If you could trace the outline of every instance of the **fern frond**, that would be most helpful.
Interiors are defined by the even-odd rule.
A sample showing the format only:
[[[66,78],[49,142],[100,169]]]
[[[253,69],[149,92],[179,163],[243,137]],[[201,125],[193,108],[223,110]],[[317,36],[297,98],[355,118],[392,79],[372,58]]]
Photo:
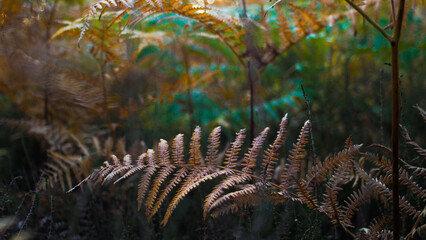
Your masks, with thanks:
[[[324,202],[321,207],[321,211],[325,213],[327,216],[332,222],[334,224],[342,227],[345,228],[342,221],[343,221],[343,215],[344,213],[337,199],[337,193],[331,188],[327,188],[325,193],[324,196]]]
[[[157,213],[161,206],[164,201],[171,192],[187,175],[189,170],[185,167],[183,167],[175,173],[173,178],[169,181],[167,185],[162,191],[160,195],[155,202],[154,206],[152,207],[150,212],[148,214],[148,219],[150,219]]]
[[[321,162],[311,168],[308,173],[305,179],[307,187],[311,187],[314,184],[322,183],[326,178],[327,174],[330,172],[341,163],[349,161],[358,153],[360,148],[363,145],[356,145],[346,149],[345,149],[338,153],[328,157],[326,159],[323,163]]]
[[[305,147],[309,141],[308,139],[309,135],[310,123],[308,119],[305,123],[301,130],[297,143],[293,145],[293,149],[290,153],[289,159],[289,163],[286,163],[281,175],[281,182],[280,187],[287,190],[289,186],[294,182],[294,178],[297,178],[297,174],[299,173],[300,169],[301,161],[306,155],[306,151]]]
[[[259,136],[254,139],[252,143],[252,146],[245,155],[242,166],[244,167],[242,171],[247,174],[251,174],[253,173],[253,169],[256,165],[256,161],[259,153],[263,146],[263,143],[269,131],[269,129],[267,126],[259,135]]]
[[[404,161],[401,162],[403,162],[405,167],[409,169],[414,175],[421,177],[426,178],[426,168],[417,166],[414,166]]]
[[[65,191],[73,186],[72,181],[73,177],[79,182],[88,175],[93,164],[92,159],[87,156],[72,156],[74,155],[67,156],[57,152],[52,151],[48,151],[48,157],[54,161],[45,164],[46,168],[42,169],[42,173],[48,178],[41,181],[40,187],[44,188],[48,187],[53,188],[58,181],[62,190]]]
[[[341,186],[346,183],[348,178],[351,165],[351,161],[347,161],[340,164],[334,172],[326,186],[326,192],[324,195],[324,203],[320,206],[320,211],[324,212],[331,220],[335,224],[342,227],[346,231],[348,231],[347,228],[352,226],[350,221],[345,221],[345,211],[339,203],[337,199],[338,192],[342,190]]]
[[[144,174],[141,176],[139,185],[138,186],[137,203],[138,201],[138,210],[140,210],[143,201],[145,197],[146,192],[148,191],[149,185],[150,182],[152,177],[156,171],[158,167],[159,166],[155,164],[154,155],[154,151],[150,149],[147,152],[147,159],[148,167],[144,170]]]
[[[103,181],[103,183],[104,183],[109,180],[110,180],[121,173],[130,169],[133,168],[133,165],[131,165],[132,161],[130,155],[126,155],[123,159],[123,162],[121,163],[118,158],[114,155],[113,154],[114,168],[108,175],[106,175]]]
[[[159,164],[162,165],[166,165],[170,164],[170,157],[168,149],[169,147],[168,143],[164,139],[160,139],[160,141],[158,145],[158,154]]]
[[[414,141],[410,138],[409,134],[407,129],[401,125],[400,124],[401,132],[401,133],[404,138],[406,142],[406,144],[411,145],[416,151],[421,158],[422,156],[425,161],[426,159],[426,149],[424,149],[421,147]]]
[[[132,175],[142,170],[147,166],[144,165],[139,165],[135,166],[131,168],[124,174],[113,183],[114,184],[118,183],[120,181],[124,180],[128,178]]]
[[[369,225],[368,230],[369,228],[370,237],[371,235],[372,239],[378,239],[378,235],[383,229],[385,225],[391,222],[391,219],[388,217],[381,217],[378,221],[377,218],[374,218]]]
[[[157,176],[154,180],[150,191],[146,199],[146,204],[145,202],[146,208],[146,212],[147,216],[152,216],[151,212],[153,209],[155,200],[156,200],[158,193],[163,182],[165,182],[168,176],[174,171],[175,167],[176,166],[170,165],[166,166],[160,170]]]
[[[300,33],[297,34],[301,37],[299,38],[304,38],[304,35],[307,35],[317,30],[323,26],[323,23],[320,22],[312,11],[308,9],[304,9],[290,2],[289,6],[295,10],[293,18],[295,19],[295,24],[299,29],[295,31]]]
[[[421,187],[414,179],[413,176],[408,173],[404,168],[400,167],[399,170],[399,176],[400,184],[403,185],[407,186],[413,193],[414,194],[424,202],[425,200],[426,202],[426,190]],[[391,176],[392,174],[392,166],[390,160],[384,157],[378,158],[380,157],[369,157],[368,160],[370,160],[376,165],[382,169],[385,174],[385,176]]]
[[[420,106],[416,105],[415,108],[417,108],[419,112],[419,113],[422,117],[425,122],[426,122],[426,111],[422,108]]]
[[[236,199],[242,199],[243,197],[257,193],[258,191],[257,187],[253,184],[247,184],[249,185],[245,185],[241,190],[236,191],[226,194],[215,201],[214,201],[210,207],[210,211],[221,206],[225,205],[225,203],[231,200]]]
[[[378,199],[381,199],[385,204],[392,201],[392,196],[391,191],[383,182],[378,179],[372,177],[366,172],[361,168],[360,168],[358,164],[354,163],[356,172],[357,172],[359,176],[371,186],[374,193],[377,195],[382,196]],[[400,208],[402,213],[405,213],[413,217],[415,217],[422,213],[420,212],[413,207],[404,197],[399,197],[399,202]]]
[[[220,145],[220,137],[221,129],[220,127],[216,127],[211,133],[209,137],[209,142],[206,159],[205,160],[206,164],[209,165],[214,164],[218,156],[219,151],[218,149]]]
[[[203,214],[204,218],[206,218],[208,213],[211,211],[211,207],[214,202],[222,195],[223,195],[225,191],[237,185],[251,180],[252,176],[245,174],[240,174],[242,175],[234,174],[236,175],[232,175],[225,179],[213,189],[209,195],[205,198],[203,210]]]
[[[185,163],[183,162],[184,156],[184,149],[183,138],[183,134],[178,134],[174,139],[172,143],[172,159],[173,163],[181,164],[181,165]]]
[[[236,167],[237,163],[236,162],[238,159],[241,148],[244,142],[246,129],[242,129],[236,134],[236,138],[234,141],[231,145],[230,149],[227,151],[224,165],[228,168],[232,168]]]
[[[254,193],[254,194],[241,195],[240,197],[234,199],[232,202],[214,209],[210,214],[212,218],[217,218],[217,217],[232,213],[241,212],[241,210],[258,205],[261,201],[263,197],[258,194]]]
[[[371,189],[369,185],[364,184],[361,187],[358,191],[354,191],[348,198],[348,199],[343,202],[345,202],[345,206],[343,206],[343,211],[347,214],[345,214],[343,219],[342,220],[343,224],[348,227],[353,227],[351,223],[351,219],[355,213],[358,209],[360,205],[366,202],[370,199]]]
[[[262,163],[261,169],[264,181],[268,181],[272,180],[273,174],[273,172],[276,166],[278,160],[279,152],[283,145],[286,137],[287,127],[288,122],[287,113],[282,120],[281,122],[279,131],[277,132],[277,136],[273,144],[269,146],[269,148],[265,151],[264,156]]]
[[[296,183],[297,195],[296,195],[299,200],[305,204],[310,208],[315,210],[319,208],[319,202],[317,198],[310,193],[311,191],[304,181],[295,180]]]
[[[166,225],[171,215],[181,200],[191,191],[197,187],[202,183],[216,178],[219,176],[229,173],[231,170],[227,169],[211,172],[211,169],[197,169],[192,172],[194,173],[189,175],[182,186],[171,201],[167,210],[161,223],[163,226]]]
[[[280,28],[280,34],[281,40],[280,47],[280,51],[284,51],[289,48],[289,47],[295,43],[294,37],[288,20],[284,15],[281,10],[277,10],[278,14],[278,20]]]
[[[123,9],[116,17],[110,20],[111,25],[121,19],[127,14],[133,15],[133,19],[128,25],[133,25],[150,16],[163,13],[174,13],[187,18],[192,19],[204,26],[206,30],[216,35],[237,55],[238,50],[243,38],[241,36],[244,32],[239,19],[220,15],[216,9],[212,9],[208,6],[200,7],[190,3],[184,3],[173,0],[136,0],[129,4],[125,4],[126,1],[116,1],[117,6]],[[80,35],[79,42],[85,35],[89,28],[91,19],[97,15],[99,11],[104,12],[112,6],[104,0],[99,0],[89,8],[83,18],[84,22]]]
[[[202,159],[200,149],[201,130],[199,126],[197,126],[194,131],[191,138],[189,154],[190,154],[189,161],[190,164],[197,165],[201,163]]]

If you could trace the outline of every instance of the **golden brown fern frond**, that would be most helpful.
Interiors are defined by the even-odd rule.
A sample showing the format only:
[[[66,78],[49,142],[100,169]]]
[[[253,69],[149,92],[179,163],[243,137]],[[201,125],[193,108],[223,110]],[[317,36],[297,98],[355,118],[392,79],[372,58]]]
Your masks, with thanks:
[[[269,129],[267,126],[260,134],[260,135],[253,140],[251,149],[250,147],[247,154],[245,154],[242,165],[244,167],[242,171],[247,174],[251,174],[253,173],[253,169],[256,165],[256,161],[259,153],[263,147],[263,143],[269,131]]]
[[[158,154],[159,164],[163,165],[167,165],[170,164],[170,157],[168,149],[169,147],[168,143],[164,139],[160,139],[160,141],[158,145]]]
[[[345,204],[342,209],[345,213],[343,218],[342,220],[342,224],[347,227],[353,227],[352,222],[351,224],[351,219],[355,213],[359,208],[362,204],[370,200],[371,190],[370,186],[366,184],[363,184],[358,191],[354,191],[344,202],[345,202]]]
[[[230,149],[227,151],[224,165],[228,168],[233,168],[236,166],[236,162],[238,159],[239,154],[241,150],[241,148],[244,142],[245,136],[245,129],[241,129],[236,135],[236,139],[234,141],[231,145]]]
[[[358,163],[354,163],[355,169],[357,173],[366,183],[370,185],[373,191],[373,195],[374,195],[380,199],[385,204],[391,202],[391,191],[383,182],[383,177],[378,178],[374,178],[357,164]],[[402,213],[409,215],[412,217],[417,217],[421,212],[415,209],[405,198],[406,197],[401,197],[399,198],[399,202],[400,208]]]
[[[273,144],[272,143],[266,151],[265,150],[264,156],[261,167],[261,169],[264,181],[271,181],[273,176],[273,171],[275,168],[278,160],[279,152],[283,145],[285,140],[287,131],[288,120],[287,113],[281,121],[280,128],[278,132],[277,131],[277,136]]]
[[[157,213],[161,206],[164,201],[171,192],[177,185],[181,183],[184,178],[188,175],[189,169],[185,167],[183,167],[175,173],[173,177],[168,183],[166,187],[162,190],[161,194],[157,199],[155,202],[154,206],[150,209],[148,217],[148,219],[150,219]]]
[[[420,177],[426,178],[426,168],[418,166],[414,166],[404,161],[403,162],[405,167],[411,171],[412,171],[413,174]]]
[[[140,210],[143,201],[145,197],[146,192],[148,191],[150,182],[152,177],[156,171],[159,166],[155,164],[154,156],[154,152],[151,148],[147,152],[147,165],[148,165],[146,169],[144,169],[144,174],[141,176],[140,181],[138,187],[137,201],[138,203],[138,210]]]
[[[208,140],[209,142],[206,159],[205,160],[206,164],[209,165],[214,164],[218,156],[219,151],[218,149],[220,145],[220,137],[221,129],[220,127],[216,127],[211,133]]]
[[[259,167],[259,171],[254,171],[258,157],[269,128],[262,131],[252,143],[251,147],[241,160],[239,155],[244,138],[244,130],[239,132],[227,153],[226,160],[223,165],[216,161],[218,148],[220,144],[220,128],[215,128],[210,134],[206,160],[202,161],[200,149],[201,130],[196,128],[190,142],[188,161],[184,161],[183,134],[178,134],[173,141],[171,151],[168,151],[168,143],[164,140],[160,140],[157,154],[151,149],[140,156],[133,165],[130,156],[126,155],[121,162],[117,157],[112,156],[112,165],[107,162],[101,169],[95,171],[89,179],[104,184],[113,179],[118,178],[117,182],[136,173],[141,173],[138,189],[138,208],[144,207],[148,219],[151,220],[163,205],[166,209],[161,224],[166,225],[176,208],[189,193],[206,181],[218,180],[213,188],[204,200],[203,213],[204,218],[218,216],[260,204],[264,200],[270,201],[275,204],[280,204],[288,200],[300,202],[312,209],[323,213],[335,224],[342,228],[351,235],[356,236],[349,229],[353,227],[351,220],[362,204],[369,200],[371,195],[377,197],[386,202],[390,200],[391,192],[386,185],[387,178],[374,172],[379,177],[374,177],[363,169],[359,165],[354,159],[361,146],[352,144],[351,140],[346,141],[345,147],[342,151],[327,158],[325,162],[313,166],[306,176],[299,176],[300,163],[306,155],[306,146],[309,141],[309,121],[305,122],[302,128],[297,142],[288,156],[289,162],[282,166],[285,173],[282,179],[283,183],[277,184],[272,181],[272,172],[276,170],[276,162],[278,158],[278,152],[284,141],[288,120],[285,116],[281,122],[275,141],[266,150]],[[343,203],[339,202],[343,187],[353,179],[353,167],[362,180],[361,187],[352,193]],[[402,211],[413,217],[418,217],[421,213],[402,196],[400,202]],[[385,160],[378,160],[380,164],[387,167],[389,163]],[[324,187],[316,188],[318,183],[325,183]],[[320,193],[320,189],[325,189],[325,193]],[[167,198],[171,201],[165,204]]]
[[[328,156],[324,162],[319,162],[310,169],[307,174],[305,178],[306,185],[310,187],[318,184],[322,182],[326,179],[327,174],[340,164],[340,163],[350,161],[359,151],[361,145],[355,145],[330,156]]]
[[[129,1],[117,1],[111,0],[110,2],[103,0],[97,0],[86,12],[83,18],[85,20],[81,30],[79,41],[84,37],[86,33],[90,28],[90,23],[92,19],[97,17],[99,10],[101,11],[100,19],[107,9],[118,7],[121,9],[118,15],[110,20],[111,25],[120,20],[128,13],[132,19],[128,24],[133,25],[150,16],[157,14],[172,13],[195,20],[203,26],[208,31],[218,36],[225,44],[229,46],[231,50],[237,53],[241,43],[243,31],[242,26],[239,19],[219,14],[218,9],[213,9],[208,6],[201,6],[189,3],[183,3],[173,0],[159,0],[155,1],[141,0]]]
[[[48,158],[41,170],[44,176],[39,185],[40,189],[44,190],[58,186],[61,190],[66,191],[74,185],[73,180],[80,182],[89,175],[92,168],[95,156],[88,143],[84,141],[81,135],[75,134],[66,128],[55,122],[51,125],[47,125],[45,121],[37,120],[22,120],[0,119],[0,122],[10,128],[19,130],[37,138],[40,138],[42,143],[45,147],[47,152]]]
[[[184,164],[183,160],[184,158],[184,147],[183,138],[183,134],[178,134],[174,139],[172,145],[172,161],[176,164]]]
[[[73,179],[76,179],[79,183],[84,178],[89,175],[93,163],[91,158],[87,156],[86,157],[77,155],[65,155],[55,152],[49,151],[48,155],[52,162],[47,162],[42,170],[47,179],[43,180],[40,186],[45,189],[48,187],[53,189],[58,182],[60,187],[64,192],[73,186]]]
[[[165,182],[168,176],[174,171],[175,167],[176,166],[170,165],[162,168],[159,172],[157,176],[154,180],[152,186],[145,203],[147,216],[151,216],[153,215],[151,212],[154,207],[154,202],[157,198],[158,193],[163,182]]]
[[[315,31],[322,27],[324,24],[320,22],[314,12],[313,13],[311,9],[304,9],[290,2],[289,6],[294,9],[293,13],[293,17],[295,24],[297,28],[296,33],[296,37],[299,38],[303,38],[307,35],[314,32]]]
[[[248,194],[241,194],[237,197],[234,197],[230,203],[229,202],[225,204],[222,206],[218,207],[211,211],[210,216],[213,218],[217,218],[217,217],[232,213],[240,212],[244,209],[256,206],[257,205],[262,201],[262,196],[256,193],[256,190],[254,190],[252,185],[250,185],[239,191],[237,192],[240,193],[245,192]],[[238,194],[236,193],[229,193],[235,196]],[[253,193],[251,194],[251,190],[253,190]]]
[[[410,189],[413,194],[422,201],[426,203],[426,190],[422,188],[422,186],[418,183],[416,181],[407,171],[407,170],[400,166],[399,171],[399,180],[401,185],[406,186]],[[384,157],[379,157],[369,156],[368,155],[367,160],[369,160],[382,170],[383,172],[382,176],[391,176],[392,170],[392,166],[390,160]],[[417,174],[417,176],[422,176],[421,174]]]
[[[201,130],[199,126],[197,126],[194,131],[191,138],[189,154],[190,154],[189,161],[190,164],[197,165],[201,163],[202,159],[200,149]]]
[[[298,174],[300,170],[301,161],[303,160],[306,155],[306,146],[309,141],[309,136],[310,122],[306,121],[300,132],[298,140],[296,144],[293,144],[293,148],[290,153],[288,160],[289,162],[285,164],[281,176],[281,182],[280,187],[284,189],[288,189],[290,185],[294,184],[294,179],[296,179]]]
[[[177,193],[171,201],[167,210],[161,223],[163,226],[166,225],[171,215],[179,203],[189,192],[198,187],[201,183],[212,180],[220,176],[228,174],[232,171],[228,169],[218,170],[220,171],[214,171],[210,168],[205,168],[203,169],[198,169],[192,172],[194,174],[189,175]]]
[[[309,208],[314,209],[314,210],[319,209],[319,202],[317,198],[314,194],[311,193],[311,188],[307,185],[305,181],[302,181],[296,180],[296,186],[297,192],[296,196],[302,203],[306,204]]]
[[[247,203],[251,201],[255,202],[259,198],[254,197],[258,191],[258,188],[253,184],[248,184],[244,186],[239,190],[235,191],[234,191],[224,195],[216,200],[217,201],[214,201],[210,207],[210,211],[217,209],[219,209],[225,207],[225,209],[227,205],[232,205],[233,200],[237,199],[237,201],[241,201],[242,199],[246,199],[245,203]],[[218,213],[214,214],[218,216]],[[224,210],[226,211],[224,212],[229,211],[228,210]]]
[[[334,171],[331,177],[326,186],[326,193],[324,194],[323,203],[320,208],[320,211],[327,215],[332,222],[332,223],[341,227],[347,231],[347,227],[351,227],[350,221],[345,221],[345,210],[339,203],[337,196],[339,191],[343,190],[341,186],[347,183],[350,176],[351,161],[347,161],[341,163]]]
[[[368,227],[369,231],[369,235],[370,235],[372,239],[378,239],[378,234],[382,231],[386,224],[390,223],[391,222],[391,218],[387,217],[382,217],[378,219],[376,218],[375,218],[372,220]]]

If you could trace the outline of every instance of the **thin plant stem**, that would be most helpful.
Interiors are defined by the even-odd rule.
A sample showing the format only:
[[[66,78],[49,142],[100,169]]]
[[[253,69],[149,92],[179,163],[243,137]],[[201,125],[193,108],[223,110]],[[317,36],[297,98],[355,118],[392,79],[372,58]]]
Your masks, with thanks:
[[[250,142],[253,142],[254,136],[254,130],[255,126],[254,121],[254,84],[253,77],[251,71],[251,63],[249,59],[247,62],[247,74],[250,87]]]
[[[100,75],[102,83],[103,97],[103,110],[104,120],[106,123],[110,131],[113,141],[113,145],[115,148],[116,144],[115,131],[112,125],[109,114],[108,109],[108,101],[107,103],[108,94],[107,90],[105,74],[106,74],[106,63],[104,50],[105,46],[104,47],[105,35],[105,31],[107,30],[103,30],[102,33],[101,50],[99,62],[100,66]]]
[[[255,127],[254,120],[254,80],[252,75],[251,54],[250,48],[251,44],[250,34],[249,33],[249,29],[246,29],[247,33],[246,34],[246,47],[247,61],[245,65],[246,69],[247,80],[248,80],[250,88],[250,142],[252,142],[254,138]],[[247,17],[248,19],[246,1],[242,0],[243,12],[243,17],[244,21],[243,22],[247,23]]]
[[[393,40],[392,39],[392,37],[388,34],[387,34],[383,28],[382,28],[372,19],[358,6],[350,0],[345,0],[348,4],[364,17],[365,21],[366,20],[375,28],[389,41]]]
[[[301,89],[305,100],[306,106],[307,104],[308,113],[308,117],[310,128],[310,132],[312,148],[313,156],[313,163],[316,164],[316,160],[317,158],[315,146],[313,133],[312,122],[311,106],[309,101],[308,101],[306,93],[302,84],[301,85]]]
[[[192,96],[192,81],[190,73],[190,68],[189,57],[187,52],[185,49],[185,47],[182,47],[182,51],[185,68],[185,72],[187,79],[187,95],[188,99],[187,100],[188,108],[190,116],[190,127],[189,131],[190,133],[194,130],[195,126],[194,115],[194,106]]]

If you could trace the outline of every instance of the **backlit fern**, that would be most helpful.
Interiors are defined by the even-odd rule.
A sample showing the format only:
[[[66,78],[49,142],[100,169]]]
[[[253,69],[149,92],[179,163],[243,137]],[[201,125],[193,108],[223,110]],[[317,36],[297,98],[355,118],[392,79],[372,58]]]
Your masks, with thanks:
[[[241,159],[240,154],[245,136],[245,129],[238,132],[234,141],[226,152],[225,158],[222,164],[217,163],[220,132],[220,128],[215,128],[209,136],[209,144],[205,158],[200,151],[200,141],[201,131],[198,126],[192,135],[189,150],[189,156],[185,158],[185,153],[182,133],[176,136],[170,148],[165,139],[159,142],[156,153],[151,149],[134,160],[128,154],[121,160],[112,154],[112,162],[105,161],[103,167],[96,170],[82,182],[93,181],[101,184],[118,183],[135,174],[140,174],[137,196],[138,209],[144,208],[148,219],[152,219],[163,205],[166,209],[161,224],[166,225],[174,211],[185,197],[204,182],[213,181],[214,187],[204,200],[203,211],[204,218],[221,216],[225,214],[237,212],[245,208],[255,206],[266,200],[274,204],[280,204],[290,201],[300,202],[313,210],[325,214],[332,222],[354,238],[364,236],[388,235],[390,231],[385,229],[387,218],[372,222],[367,231],[358,232],[353,230],[354,226],[352,221],[360,206],[374,198],[387,204],[391,196],[388,177],[390,169],[389,160],[360,152],[361,145],[353,145],[351,139],[347,141],[343,150],[314,165],[303,175],[302,168],[309,142],[309,120],[302,127],[299,137],[283,164],[277,167],[279,155],[287,132],[288,119],[286,115],[282,120],[275,140],[260,157],[269,128],[265,128],[254,141]],[[426,191],[412,178],[407,175],[406,170],[401,169],[401,183],[409,188],[421,202],[425,201]],[[425,212],[419,209],[404,197],[400,197],[401,211],[421,223]],[[360,155],[362,161],[369,160],[383,171],[383,176],[374,168],[369,171],[361,167],[356,157]],[[342,201],[341,196],[343,186],[354,182],[353,192]],[[422,226],[415,226],[412,231],[422,231]],[[169,203],[165,203],[169,197]],[[279,179],[277,183],[274,179]]]

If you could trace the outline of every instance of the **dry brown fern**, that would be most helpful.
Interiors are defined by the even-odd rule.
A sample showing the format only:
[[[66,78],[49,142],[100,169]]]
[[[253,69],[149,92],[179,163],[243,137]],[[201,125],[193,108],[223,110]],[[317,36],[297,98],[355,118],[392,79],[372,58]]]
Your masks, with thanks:
[[[103,167],[96,170],[82,182],[89,180],[102,184],[112,182],[117,183],[137,173],[141,174],[139,183],[137,200],[139,209],[143,206],[149,221],[165,203],[166,199],[170,198],[161,224],[166,225],[174,211],[185,197],[204,182],[215,180],[213,190],[204,198],[203,214],[204,218],[221,216],[225,214],[238,212],[245,208],[255,206],[266,200],[278,205],[287,201],[297,201],[316,211],[323,213],[331,222],[344,230],[349,236],[361,239],[365,237],[378,240],[391,234],[391,230],[386,230],[388,218],[385,216],[362,229],[354,229],[353,219],[361,206],[374,198],[383,202],[386,207],[391,200],[391,191],[389,187],[390,164],[388,159],[370,154],[362,153],[360,162],[356,158],[362,145],[353,145],[351,138],[346,141],[345,148],[338,153],[329,156],[324,162],[320,161],[309,169],[305,175],[301,174],[301,162],[306,160],[306,149],[309,142],[309,124],[308,120],[302,128],[298,139],[287,157],[288,161],[277,166],[280,150],[284,144],[288,121],[287,114],[282,120],[275,141],[264,152],[263,157],[259,156],[269,128],[264,129],[253,142],[247,153],[240,159],[240,153],[245,137],[245,129],[238,132],[234,141],[228,150],[223,164],[218,164],[217,155],[220,144],[220,128],[215,128],[209,136],[209,144],[205,159],[200,152],[200,129],[197,127],[192,135],[188,157],[184,156],[184,146],[182,133],[176,136],[170,149],[165,139],[159,142],[157,154],[152,150],[148,150],[135,161],[131,160],[130,155],[126,155],[122,161],[113,155],[111,163],[105,162]],[[422,232],[423,226],[424,210],[419,210],[406,196],[401,196],[399,202],[402,213],[416,220],[417,223],[410,232]],[[416,198],[424,203],[425,190],[401,167],[400,174],[400,181]],[[344,195],[343,186],[352,184],[353,192],[341,199]],[[367,170],[363,166],[366,160],[377,166]],[[272,180],[278,176],[280,184]]]
[[[191,139],[188,161],[184,161],[183,135],[179,133],[173,141],[170,151],[166,140],[160,140],[157,154],[150,150],[143,154],[135,161],[130,161],[130,155],[126,155],[122,161],[112,155],[112,165],[106,161],[103,167],[94,171],[85,181],[89,180],[104,184],[112,181],[117,183],[139,172],[141,176],[139,181],[137,202],[140,209],[144,204],[146,214],[149,220],[156,214],[168,196],[171,198],[161,223],[165,226],[178,205],[188,194],[202,183],[216,179],[221,179],[207,196],[204,201],[203,214],[205,219],[209,215],[215,217],[238,211],[246,207],[257,205],[265,198],[277,204],[290,200],[299,201],[328,215],[338,203],[328,203],[329,207],[321,206],[316,197],[312,183],[317,184],[324,180],[325,176],[334,171],[329,189],[330,197],[325,199],[334,200],[341,183],[346,183],[352,176],[348,172],[351,161],[359,149],[359,146],[352,146],[328,159],[326,164],[320,164],[312,169],[305,179],[301,179],[300,174],[300,165],[306,154],[306,146],[309,141],[309,122],[305,123],[302,129],[298,140],[290,154],[288,163],[279,167],[284,168],[284,174],[280,174],[282,184],[273,183],[273,173],[277,167],[278,157],[284,142],[287,129],[288,120],[287,115],[282,119],[276,139],[266,150],[262,158],[259,156],[269,128],[262,131],[258,137],[254,139],[247,153],[240,160],[240,153],[246,131],[241,130],[228,150],[223,164],[218,165],[216,159],[218,151],[220,134],[220,128],[215,128],[210,135],[207,153],[205,159],[200,154],[200,128],[196,128]],[[345,214],[339,213],[337,218],[330,215],[330,219],[343,219]],[[351,198],[351,202],[357,201],[357,196]],[[340,226],[350,225],[345,222]],[[336,170],[332,169],[337,166]]]
[[[33,120],[20,120],[0,119],[0,122],[8,127],[28,134],[35,137],[39,138],[41,143],[48,153],[48,159],[41,171],[43,173],[44,177],[39,185],[41,189],[51,188],[58,186],[64,191],[70,188],[74,185],[73,180],[75,179],[79,182],[90,174],[93,166],[93,154],[90,153],[89,149],[82,139],[78,136],[65,128],[58,125],[46,125],[45,121]]]

